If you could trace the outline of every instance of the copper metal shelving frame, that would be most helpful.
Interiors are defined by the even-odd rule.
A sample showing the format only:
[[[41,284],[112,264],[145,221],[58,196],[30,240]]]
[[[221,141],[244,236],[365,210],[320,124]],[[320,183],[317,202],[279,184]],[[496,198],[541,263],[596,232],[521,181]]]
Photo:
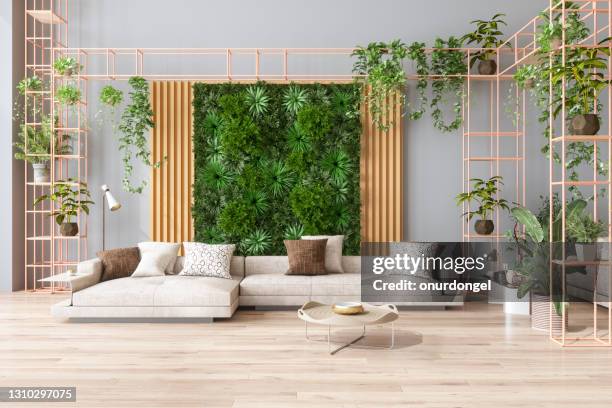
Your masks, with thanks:
[[[87,129],[85,122],[87,107],[87,82],[91,80],[126,80],[136,75],[152,80],[188,80],[208,82],[253,82],[261,80],[280,83],[297,82],[351,82],[356,78],[352,71],[351,48],[71,48],[67,46],[69,0],[26,0],[26,73],[42,75],[50,79],[51,88],[40,96],[47,104],[47,111],[62,117],[56,130],[70,132],[76,135],[78,153],[69,157],[60,157],[51,153],[52,179],[48,185],[35,185],[29,180],[27,164],[25,186],[27,199],[26,216],[26,280],[56,273],[77,262],[86,254],[86,226],[84,235],[71,239],[57,236],[52,221],[43,217],[50,209],[32,210],[30,204],[33,198],[50,188],[59,177],[65,177],[69,161],[76,161],[79,180],[87,181]],[[526,93],[515,88],[516,116],[512,127],[502,124],[500,108],[503,85],[512,83],[514,70],[522,64],[533,63],[537,51],[536,34],[542,19],[538,16],[531,20],[494,51],[499,71],[495,75],[461,74],[465,80],[463,101],[462,158],[463,192],[469,188],[469,179],[478,174],[472,166],[486,164],[484,172],[492,176],[498,174],[504,166],[513,166],[515,195],[506,199],[524,204],[526,179],[525,164],[525,125]],[[52,68],[53,59],[61,56],[74,56],[84,67],[74,81],[82,90],[84,98],[74,118],[70,119],[70,113],[54,102],[55,86],[65,80],[54,75]],[[582,4],[581,9],[586,18],[601,15],[605,18],[594,17],[594,34],[584,42],[594,42],[603,33],[610,37],[612,0],[573,0]],[[471,95],[474,87],[478,82],[488,87],[489,103],[489,125],[486,129],[473,128]],[[155,70],[155,58],[174,62],[186,57],[209,61],[220,67],[215,73],[184,72],[185,63],[173,69]],[[316,63],[333,58],[339,59],[344,65],[321,73],[301,73],[292,64],[302,57]],[[566,136],[563,129],[561,136],[552,138],[550,144],[552,149],[556,143],[563,146],[563,168],[565,168],[565,142],[574,140],[572,136]],[[610,151],[610,136],[612,129],[608,123],[608,135],[590,138],[596,143],[608,143],[608,162],[612,155]],[[462,238],[466,241],[483,238],[469,232],[469,225],[463,223]],[[550,193],[557,184],[566,185],[565,171],[560,182],[553,181],[553,165],[551,160]],[[465,53],[467,60],[480,48],[461,48],[456,50]],[[70,250],[61,244],[72,240],[78,242],[78,250]],[[472,153],[476,146],[489,148],[486,155]],[[236,68],[246,57],[248,68],[246,73]],[[610,176],[607,181],[595,180],[592,186],[611,185]],[[29,241],[48,243],[38,248],[29,249]],[[503,236],[496,234],[485,238],[498,243]],[[513,140],[512,148],[506,149],[501,143],[505,140]],[[407,78],[412,81],[421,78],[408,70]],[[46,58],[32,56],[31,49],[37,50]],[[500,212],[495,212],[496,225],[500,225]],[[427,78],[434,81],[441,77],[430,74]],[[608,115],[612,104],[608,93]],[[550,13],[557,7],[551,0]],[[608,206],[612,208],[609,193]],[[608,224],[609,236],[612,227]],[[86,216],[80,220],[85,224]],[[610,345],[609,335],[606,345]]]
[[[565,97],[567,88],[566,79],[562,79],[561,109],[560,120],[555,121],[551,112],[549,119],[551,130],[549,142],[549,196],[552,197],[555,192],[560,192],[562,227],[562,242],[566,241],[566,200],[569,186],[591,187],[593,196],[593,220],[599,220],[601,211],[599,207],[607,205],[607,235],[608,259],[610,255],[612,231],[612,195],[610,191],[612,187],[612,176],[610,172],[612,161],[612,95],[610,87],[603,95],[607,101],[603,105],[607,112],[607,124],[604,128],[607,134],[591,136],[567,134],[566,124],[567,114]],[[552,341],[564,347],[612,347],[612,306],[610,299],[612,292],[612,280],[610,276],[612,265],[611,261],[588,261],[566,260],[566,246],[561,245],[561,260],[550,259],[550,291],[553,292],[553,279],[558,270],[554,266],[560,266],[561,282],[561,300],[566,302],[566,268],[570,266],[583,266],[593,268],[593,333],[588,336],[574,337],[568,336],[566,324],[567,307],[562,307],[561,326],[561,334],[553,333],[552,317],[555,312],[551,302],[549,335]],[[564,27],[568,13],[578,13],[591,30],[591,35],[578,44],[561,46],[553,52],[561,55],[562,66],[566,67],[566,55],[569,48],[589,48],[603,46],[612,52],[612,43],[608,40],[602,44],[597,43],[612,37],[612,0],[574,0],[579,6],[579,10],[568,11],[565,2],[549,0],[549,17],[551,21],[554,14],[560,15],[560,20]],[[594,157],[592,171],[588,180],[569,180],[566,170],[568,142],[591,142],[594,148]],[[600,301],[597,297],[599,268],[607,268],[608,277],[608,300]],[[607,150],[607,160],[608,172],[606,179],[601,179],[597,169],[597,157],[600,146]],[[598,305],[602,303],[607,304],[607,331],[600,332],[598,325]],[[607,66],[606,79],[612,79],[612,59],[608,56]],[[598,188],[605,188],[607,200],[601,200],[598,196]],[[556,165],[552,157],[555,152],[559,155],[561,163]],[[550,220],[554,218],[554,207],[551,205]],[[565,45],[565,30],[563,30],[561,43]],[[550,82],[552,105],[552,76]],[[550,222],[550,235],[552,235],[552,222]],[[595,101],[595,112],[599,109]],[[580,173],[581,178],[586,176]]]

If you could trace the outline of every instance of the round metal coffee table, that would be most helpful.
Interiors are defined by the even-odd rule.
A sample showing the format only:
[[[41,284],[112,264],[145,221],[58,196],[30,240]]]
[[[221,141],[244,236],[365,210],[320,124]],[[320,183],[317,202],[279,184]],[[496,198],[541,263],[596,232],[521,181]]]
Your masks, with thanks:
[[[298,311],[298,317],[306,323],[306,339],[311,340],[308,335],[308,323],[328,326],[328,331],[327,340],[329,353],[332,355],[345,348],[349,347],[365,337],[366,333],[366,326],[381,325],[391,323],[391,340],[389,349],[394,348],[394,339],[395,335],[394,322],[399,316],[396,306],[391,304],[377,305],[362,303],[364,309],[363,313],[352,315],[342,315],[334,312],[331,305],[327,305],[320,303],[311,301],[303,305]],[[331,348],[331,331],[332,327],[362,327],[362,331],[361,335],[348,343],[343,344],[333,350]]]

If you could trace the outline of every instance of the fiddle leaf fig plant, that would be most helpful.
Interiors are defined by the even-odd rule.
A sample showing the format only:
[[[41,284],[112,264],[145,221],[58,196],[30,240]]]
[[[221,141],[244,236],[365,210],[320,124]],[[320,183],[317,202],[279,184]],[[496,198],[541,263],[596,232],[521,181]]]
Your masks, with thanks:
[[[395,40],[389,43],[379,42],[370,43],[367,47],[358,46],[352,55],[357,58],[352,71],[360,76],[356,80],[366,89],[363,93],[363,101],[371,112],[374,124],[382,131],[387,131],[394,122],[391,113],[391,109],[386,101],[389,96],[397,95],[402,106],[405,106],[405,98],[406,78],[403,63],[408,54],[408,50],[405,44],[400,40]]]
[[[128,82],[132,89],[130,93],[131,101],[122,114],[121,121],[119,125],[119,129],[121,133],[119,140],[120,145],[119,148],[123,155],[124,174],[122,182],[124,190],[133,193],[141,193],[147,184],[146,180],[142,180],[139,184],[135,185],[130,180],[134,170],[132,160],[134,156],[147,166],[158,168],[162,165],[162,161],[152,163],[150,150],[148,145],[147,134],[148,130],[154,127],[153,114],[149,99],[149,86],[145,79],[141,77],[131,77]]]

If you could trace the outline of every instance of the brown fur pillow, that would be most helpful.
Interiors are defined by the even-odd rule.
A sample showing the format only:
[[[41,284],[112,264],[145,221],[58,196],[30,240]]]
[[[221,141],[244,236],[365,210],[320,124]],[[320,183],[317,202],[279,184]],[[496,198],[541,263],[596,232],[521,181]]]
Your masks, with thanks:
[[[310,276],[327,274],[325,267],[325,256],[327,239],[317,239],[313,240],[285,240],[284,243],[287,250],[289,264],[289,268],[286,275],[306,275]]]
[[[103,251],[98,252],[96,255],[101,259],[103,267],[101,281],[104,281],[131,276],[136,269],[140,261],[140,251],[136,246],[131,248],[121,248]]]

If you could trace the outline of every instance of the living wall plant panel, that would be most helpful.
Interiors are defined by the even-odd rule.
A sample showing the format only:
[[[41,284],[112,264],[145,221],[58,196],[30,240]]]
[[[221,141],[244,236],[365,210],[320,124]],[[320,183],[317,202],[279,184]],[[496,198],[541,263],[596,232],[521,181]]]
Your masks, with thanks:
[[[345,234],[345,254],[358,254],[360,242],[360,137],[362,132],[360,121],[360,88],[353,84],[272,84],[261,82],[255,84],[194,84],[194,199],[193,214],[196,240],[211,243],[227,242],[236,243],[238,253],[250,255],[262,254],[277,255],[286,254],[283,239],[299,239],[301,235]]]

